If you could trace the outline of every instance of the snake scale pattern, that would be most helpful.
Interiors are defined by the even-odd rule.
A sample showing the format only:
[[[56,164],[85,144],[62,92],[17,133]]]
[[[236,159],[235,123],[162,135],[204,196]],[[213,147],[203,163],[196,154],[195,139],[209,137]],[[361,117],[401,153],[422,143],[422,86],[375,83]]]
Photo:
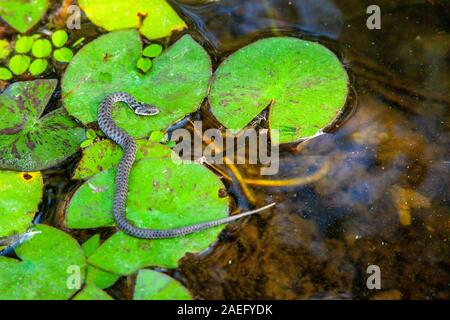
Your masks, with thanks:
[[[118,228],[127,234],[142,239],[155,239],[172,238],[192,233],[219,225],[228,223],[238,219],[264,210],[274,205],[275,203],[270,204],[261,208],[216,220],[204,222],[184,227],[162,230],[142,228],[136,226],[130,223],[126,218],[125,214],[127,193],[128,193],[128,180],[131,169],[135,160],[137,147],[134,139],[130,136],[116,124],[112,117],[112,112],[114,107],[117,102],[125,102],[137,115],[148,116],[156,115],[160,112],[156,107],[136,101],[130,94],[122,92],[116,92],[107,96],[101,103],[98,113],[98,123],[101,130],[110,138],[123,148],[124,154],[120,162],[115,179],[115,190],[113,208],[114,217]]]

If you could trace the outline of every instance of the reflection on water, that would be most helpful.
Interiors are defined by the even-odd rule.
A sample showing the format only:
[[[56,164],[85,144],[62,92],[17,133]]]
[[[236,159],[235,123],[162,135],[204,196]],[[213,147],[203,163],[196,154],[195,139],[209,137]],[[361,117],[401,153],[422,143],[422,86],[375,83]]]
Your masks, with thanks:
[[[382,11],[382,30],[366,29],[366,9],[370,1],[231,0],[213,1],[180,1],[175,2],[198,34],[197,38],[204,37],[219,62],[226,55],[254,39],[271,35],[291,35],[320,41],[335,51],[345,64],[353,80],[354,95],[348,101],[352,113],[345,121],[331,128],[323,135],[283,151],[280,160],[280,173],[273,179],[289,179],[306,176],[326,167],[322,178],[301,185],[274,188],[260,187],[251,188],[262,204],[277,200],[279,204],[273,214],[263,214],[248,221],[229,226],[219,242],[209,251],[201,255],[187,255],[174,275],[192,290],[198,298],[271,298],[284,299],[319,298],[433,298],[448,299],[450,278],[449,235],[449,134],[448,125],[450,101],[450,4],[444,1],[378,1]],[[377,265],[381,267],[382,290],[369,290],[366,285],[368,265]],[[250,168],[240,168],[249,176],[256,175]]]

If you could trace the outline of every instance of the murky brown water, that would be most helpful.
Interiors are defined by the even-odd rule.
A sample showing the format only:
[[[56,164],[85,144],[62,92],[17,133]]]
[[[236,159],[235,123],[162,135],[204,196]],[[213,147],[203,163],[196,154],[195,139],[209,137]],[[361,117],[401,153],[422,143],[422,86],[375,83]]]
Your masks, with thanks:
[[[199,299],[260,299],[359,298],[450,299],[449,200],[450,137],[449,133],[450,87],[450,3],[446,1],[376,1],[382,11],[382,30],[366,29],[366,8],[375,1],[347,0],[231,0],[213,1],[180,0],[171,2],[190,24],[189,32],[207,48],[217,66],[228,54],[259,38],[276,35],[291,35],[321,42],[336,53],[345,64],[352,80],[352,91],[347,103],[346,116],[323,135],[305,142],[283,148],[280,157],[280,173],[270,179],[298,179],[298,184],[282,187],[247,187],[256,199],[255,206],[275,201],[279,204],[273,214],[264,214],[228,226],[216,244],[200,255],[186,255],[179,269],[167,272],[182,282]],[[63,168],[46,172],[47,198],[41,209],[44,220],[57,224],[56,210],[67,192],[77,186],[67,178],[80,156],[75,156]],[[369,290],[366,285],[368,265],[377,265],[381,268],[382,290]],[[250,205],[238,183],[231,182],[228,189],[243,209]],[[108,291],[116,298],[130,296],[127,279],[123,279]],[[258,178],[253,167],[240,166],[243,176]],[[94,37],[98,32],[88,24],[82,34]],[[209,116],[205,106],[199,114],[204,118]],[[312,181],[301,181],[304,176],[316,176]]]
[[[449,298],[449,196],[450,138],[448,128],[450,97],[450,4],[417,1],[378,1],[382,11],[382,30],[366,29],[366,9],[373,1],[343,1],[227,0],[208,3],[204,1],[177,1],[185,15],[219,61],[231,52],[256,39],[272,35],[291,35],[319,41],[335,51],[345,64],[353,80],[353,93],[348,102],[352,112],[346,120],[329,133],[303,143],[281,153],[281,172],[273,179],[290,179],[310,175],[328,163],[329,169],[322,179],[309,184],[279,188],[250,188],[262,204],[275,200],[279,203],[274,214],[266,214],[234,227],[228,227],[221,240],[208,252],[200,256],[190,255],[184,258],[179,269],[173,274],[202,299],[253,299],[293,299],[333,297],[373,298],[377,297],[413,299]],[[382,291],[369,290],[366,285],[368,265],[379,265],[382,275]]]

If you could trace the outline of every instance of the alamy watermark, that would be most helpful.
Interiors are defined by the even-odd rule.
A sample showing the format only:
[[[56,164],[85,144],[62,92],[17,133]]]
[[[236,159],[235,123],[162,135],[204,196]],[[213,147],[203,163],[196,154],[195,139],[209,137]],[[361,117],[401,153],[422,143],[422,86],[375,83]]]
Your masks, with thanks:
[[[381,8],[377,5],[371,5],[367,7],[366,13],[371,15],[367,18],[366,25],[369,30],[373,30],[375,29],[380,30],[381,28]]]
[[[381,288],[381,270],[379,266],[377,265],[369,265],[366,271],[367,275],[368,273],[369,275],[366,281],[366,285],[369,290],[380,290]]]
[[[77,29],[77,30],[81,29],[81,10],[79,6],[75,5],[70,5],[67,9],[68,16],[67,18],[66,25],[69,30]]]
[[[171,140],[178,143],[172,148],[176,156],[172,158],[175,161],[191,162],[193,160],[199,162],[204,162],[210,164],[248,164],[261,165],[260,175],[273,175],[278,173],[279,167],[279,134],[277,130],[259,129],[251,128],[242,130],[237,133],[228,129],[224,131],[214,128],[207,129],[203,133],[201,120],[193,123],[194,129],[194,136],[189,129],[181,128],[174,130],[171,134]]]

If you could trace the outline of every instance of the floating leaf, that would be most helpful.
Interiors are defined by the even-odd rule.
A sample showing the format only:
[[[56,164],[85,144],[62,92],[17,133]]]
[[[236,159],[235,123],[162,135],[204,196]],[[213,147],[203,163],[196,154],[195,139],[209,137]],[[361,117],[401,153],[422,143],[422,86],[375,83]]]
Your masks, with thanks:
[[[24,33],[31,29],[34,25],[38,23],[40,19],[44,16],[49,4],[48,0],[4,0],[0,2],[0,16],[10,25],[19,32]]]
[[[23,55],[15,55],[10,59],[9,63],[9,67],[12,72],[17,75],[20,75],[24,73],[28,68],[31,60],[29,56]]]
[[[73,179],[87,179],[102,171],[106,170],[115,166],[118,164],[123,155],[123,151],[121,147],[109,140],[102,140],[91,145],[86,149],[83,150],[83,156],[74,172]],[[136,158],[136,160],[155,158],[159,159],[163,157],[169,159],[177,156],[172,151],[158,143],[144,140],[138,140],[136,141],[138,148]]]
[[[66,31],[64,30],[58,30],[53,33],[51,38],[53,43],[55,47],[59,48],[65,45],[68,39],[68,35]]]
[[[57,80],[34,80],[36,81],[17,82],[10,85],[0,96],[0,168],[27,171],[35,171],[51,167],[59,163],[77,151],[81,142],[85,139],[84,129],[68,116],[64,109],[59,108],[43,116],[42,114],[57,84]]]
[[[279,130],[280,143],[293,142],[300,138],[313,135],[333,120],[340,111],[346,101],[348,78],[343,66],[332,52],[319,44],[294,38],[283,37],[263,39],[241,49],[229,57],[218,69],[215,73],[210,95],[211,110],[218,120],[227,127],[233,130],[238,130],[244,127],[265,108],[270,105],[270,124],[271,130]],[[293,130],[282,130],[287,127]]]
[[[86,136],[88,139],[92,139],[92,140],[96,138],[97,135],[95,131],[91,129],[90,129],[86,132]]]
[[[23,36],[19,36],[15,44],[15,51],[18,53],[23,54],[28,53],[31,49],[33,45],[34,41],[33,37]]]
[[[89,146],[93,143],[93,140],[89,139],[84,141],[80,144],[81,149],[82,148],[85,148]]]
[[[43,190],[43,180],[40,172],[24,172],[0,171],[0,237],[10,236],[16,234],[24,233],[29,227],[41,201]]]
[[[15,249],[15,251],[20,260],[0,256],[0,300],[20,300],[43,299],[51,300],[56,299],[67,299],[73,295],[77,290],[76,286],[68,286],[69,277],[72,276],[79,279],[81,284],[83,283],[86,263],[84,253],[76,241],[67,234],[57,229],[44,225],[39,225],[34,228],[42,233],[36,234],[29,240],[25,242]]]
[[[99,288],[94,285],[90,284],[87,284],[80,292],[76,294],[72,300],[92,300],[96,301],[101,300],[115,300],[105,292]]]
[[[13,77],[11,72],[7,68],[1,67],[0,70],[0,80],[9,80]]]
[[[63,48],[57,49],[53,52],[53,56],[55,59],[56,60],[60,62],[67,63],[71,61],[73,57],[73,53],[71,49],[64,47]]]
[[[154,58],[158,56],[162,53],[163,48],[161,45],[157,44],[152,44],[148,46],[143,50],[143,55],[150,58]]]
[[[52,48],[50,41],[46,39],[39,39],[34,42],[34,43],[32,47],[32,55],[38,58],[43,58],[47,57],[51,54]]]
[[[136,162],[131,172],[129,185],[130,189],[127,201],[127,216],[130,222],[142,227],[164,229],[185,226],[200,222],[222,218],[227,215],[228,199],[219,197],[219,190],[224,186],[215,175],[199,164],[178,164],[164,156],[160,159],[146,159]],[[176,267],[178,260],[188,252],[198,252],[207,248],[216,238],[223,225],[182,237],[157,240],[143,240],[128,236],[119,231],[105,242],[89,259],[91,264],[104,270],[119,274],[130,274],[141,268],[152,265],[167,267]],[[66,210],[66,226],[70,228],[94,228],[114,225],[112,209],[116,170],[110,169],[98,174],[85,182],[75,193]]]
[[[142,57],[138,60],[137,64],[137,68],[139,68],[142,72],[146,73],[147,72],[151,69],[152,65],[152,61],[151,60],[147,58]]]
[[[86,276],[86,284],[92,284],[101,289],[107,288],[113,285],[120,277],[120,275],[104,271],[90,265],[88,265]],[[86,241],[82,246],[84,252],[87,257],[91,256],[94,251],[100,246],[100,235],[96,234]]]
[[[134,300],[191,300],[192,297],[187,289],[174,279],[162,273],[151,270],[140,270],[137,277],[134,293]]]
[[[29,68],[30,73],[35,76],[42,74],[47,68],[48,67],[48,63],[47,60],[43,59],[35,59],[31,64]]]
[[[149,39],[156,39],[169,36],[174,31],[183,29],[187,26],[183,21],[165,0],[124,0],[120,1],[98,0],[79,0],[78,3],[91,21],[95,24],[104,28],[108,31],[131,28],[138,28],[143,35]]]
[[[96,121],[99,106],[102,100],[109,94],[119,91],[124,91],[130,93],[138,100],[155,105],[162,111],[158,115],[150,117],[139,116],[126,107],[116,107],[113,114],[119,125],[136,138],[148,136],[151,131],[164,129],[184,116],[198,109],[207,94],[211,71],[211,64],[208,54],[189,36],[185,36],[178,41],[174,45],[153,61],[153,67],[149,73],[142,75],[135,66],[142,53],[142,45],[138,32],[134,30],[127,30],[110,33],[98,38],[85,46],[78,52],[69,65],[64,76],[62,86],[62,94],[64,101],[64,105],[68,112],[85,124]]]
[[[11,51],[10,45],[8,41],[3,39],[1,39],[0,42],[0,60],[3,60],[8,57]]]

